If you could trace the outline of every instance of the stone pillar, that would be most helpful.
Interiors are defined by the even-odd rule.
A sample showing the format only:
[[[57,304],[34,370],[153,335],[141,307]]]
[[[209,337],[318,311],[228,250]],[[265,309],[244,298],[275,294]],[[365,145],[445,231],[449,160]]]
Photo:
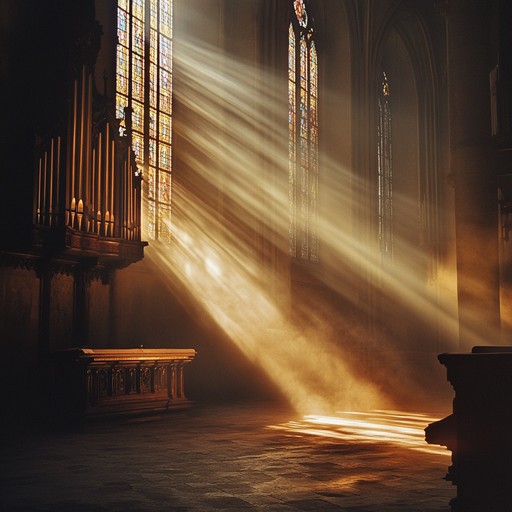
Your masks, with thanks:
[[[476,0],[448,0],[447,28],[450,147],[450,165],[455,187],[456,243],[460,344],[461,350],[468,350],[471,346],[488,342],[498,343],[500,330],[499,292],[497,187],[491,142],[490,98],[489,87],[489,3]]]

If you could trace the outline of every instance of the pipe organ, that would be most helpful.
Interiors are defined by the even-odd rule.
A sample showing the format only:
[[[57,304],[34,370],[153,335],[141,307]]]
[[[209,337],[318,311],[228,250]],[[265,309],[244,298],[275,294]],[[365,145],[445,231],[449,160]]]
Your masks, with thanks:
[[[60,237],[63,254],[74,259],[97,257],[98,263],[116,267],[124,266],[142,258],[145,243],[141,241],[141,189],[142,175],[136,164],[129,131],[121,132],[117,121],[106,99],[94,94],[93,77],[84,65],[80,74],[73,82],[67,133],[51,136],[39,145],[39,152],[37,157],[34,208],[35,244],[43,249]]]

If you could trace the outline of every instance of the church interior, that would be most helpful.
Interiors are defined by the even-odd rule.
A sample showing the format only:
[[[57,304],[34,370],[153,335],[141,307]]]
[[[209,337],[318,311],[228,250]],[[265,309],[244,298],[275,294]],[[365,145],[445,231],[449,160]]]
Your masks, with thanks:
[[[475,358],[488,360],[493,349],[505,360],[512,337],[512,35],[512,2],[506,0],[183,0],[6,0],[0,4],[0,79],[6,102],[1,120],[0,227],[0,290],[1,386],[3,425],[7,431],[36,429],[72,414],[82,417],[130,412],[129,407],[173,407],[200,416],[201,407],[221,407],[236,424],[236,407],[264,404],[304,415],[398,411],[438,419],[451,413],[454,393],[452,374],[438,354],[472,352],[474,346],[484,347]],[[364,510],[356,505],[335,508],[259,506],[253,510]],[[511,400],[512,383],[500,384],[498,409]],[[213,504],[204,508],[176,508],[171,510],[229,510]],[[436,470],[441,478],[450,461],[442,459]],[[446,508],[395,508],[381,510],[446,510]],[[67,510],[49,507],[18,510]],[[477,373],[463,381],[481,381]]]

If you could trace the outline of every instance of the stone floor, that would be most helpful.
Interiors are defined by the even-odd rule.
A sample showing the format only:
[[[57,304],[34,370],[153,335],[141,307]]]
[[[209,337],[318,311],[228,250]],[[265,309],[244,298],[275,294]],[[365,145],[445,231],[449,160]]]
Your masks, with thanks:
[[[0,462],[0,510],[6,512],[26,511],[41,512],[167,511],[172,512],[205,511],[257,511],[434,512],[449,511],[449,501],[455,494],[455,488],[443,479],[450,462],[449,452],[425,445],[423,429],[435,416],[402,414],[382,411],[364,415],[346,413],[328,417],[301,417],[287,410],[266,404],[227,406],[202,406],[196,404],[190,411],[160,416],[88,425],[78,430],[51,434],[35,433],[4,436]]]

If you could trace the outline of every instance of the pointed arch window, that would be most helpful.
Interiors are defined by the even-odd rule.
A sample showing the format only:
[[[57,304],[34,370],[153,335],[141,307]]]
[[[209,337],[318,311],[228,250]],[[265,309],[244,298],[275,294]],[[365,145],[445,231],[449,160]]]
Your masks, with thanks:
[[[387,76],[383,71],[378,91],[378,129],[377,168],[378,174],[377,178],[378,182],[378,221],[379,243],[381,255],[386,258],[392,259],[393,253],[393,165],[392,138],[392,118],[390,102],[391,97],[389,84]]]
[[[318,60],[313,20],[308,12],[306,0],[295,0],[290,3],[290,20],[288,32],[288,55],[289,139],[289,248],[291,256],[310,261],[318,261],[317,205],[318,197]]]
[[[172,42],[173,0],[118,0],[117,5],[116,107],[116,117],[121,120],[121,129],[130,131],[132,138],[132,145],[139,165],[144,168],[145,196],[147,206],[145,210],[147,236],[151,239],[170,240],[170,229],[172,166],[171,158],[172,150]]]

